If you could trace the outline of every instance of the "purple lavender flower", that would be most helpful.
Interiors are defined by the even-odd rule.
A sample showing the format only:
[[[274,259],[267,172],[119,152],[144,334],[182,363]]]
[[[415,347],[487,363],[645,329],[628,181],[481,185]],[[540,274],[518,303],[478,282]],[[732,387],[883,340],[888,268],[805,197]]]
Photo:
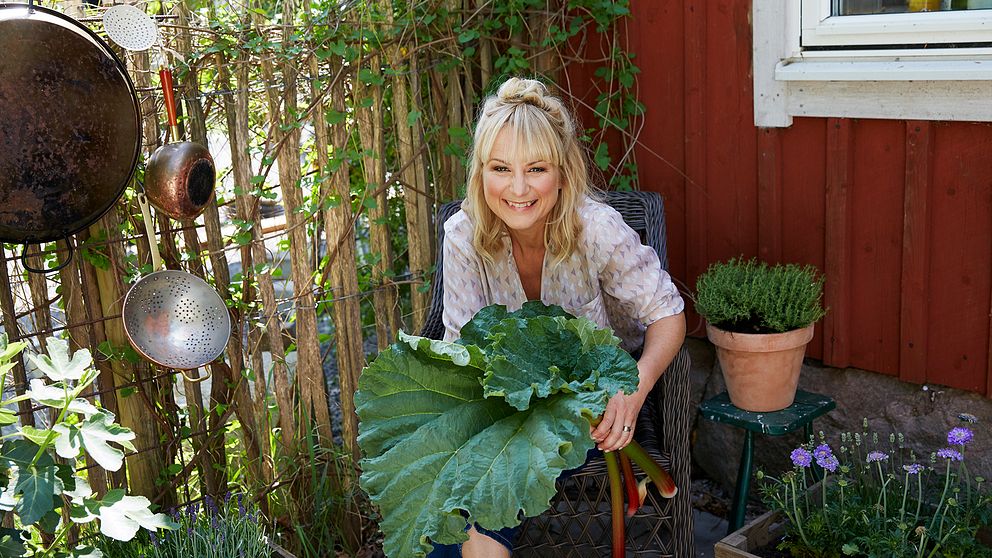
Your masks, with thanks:
[[[948,442],[951,445],[960,445],[962,446],[968,444],[973,438],[974,434],[972,430],[964,427],[955,427],[950,430],[947,436]]]
[[[839,466],[839,461],[837,457],[833,455],[830,455],[822,459],[817,459],[817,464],[824,469],[832,473],[836,471]]]
[[[944,448],[937,451],[937,456],[943,458],[956,461],[961,461],[963,458],[962,454],[956,450],[949,448]]]
[[[810,467],[812,460],[812,455],[809,451],[802,447],[799,447],[792,451],[790,456],[793,464],[797,467],[807,468]]]
[[[866,462],[868,463],[879,462],[888,459],[888,455],[882,452],[874,451],[869,453],[866,457]]]
[[[149,533],[151,544],[152,542],[153,546],[157,547],[159,546],[159,542],[158,538],[154,532]]]
[[[243,502],[243,496],[241,493],[237,494],[237,503],[239,511],[239,514],[242,518],[245,514],[245,508]]]
[[[921,473],[924,469],[924,466],[921,464],[915,463],[910,465],[904,465],[903,468],[908,474],[912,475]]]

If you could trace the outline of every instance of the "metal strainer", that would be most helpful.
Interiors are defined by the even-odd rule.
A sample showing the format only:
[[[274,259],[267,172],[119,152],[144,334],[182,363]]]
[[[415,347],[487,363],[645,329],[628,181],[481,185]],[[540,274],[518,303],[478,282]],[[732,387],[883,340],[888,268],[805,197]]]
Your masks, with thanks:
[[[109,38],[124,49],[137,52],[148,50],[159,40],[159,30],[154,21],[142,10],[132,5],[123,4],[111,7],[104,13],[103,22],[105,30]]]
[[[150,360],[165,367],[183,370],[195,369],[214,360],[223,352],[230,335],[231,325],[227,307],[216,291],[206,282],[192,274],[173,270],[162,270],[147,275],[132,287],[125,298],[123,320],[126,332],[136,350]]]
[[[154,271],[141,279],[132,286],[125,297],[123,307],[123,322],[126,334],[134,348],[146,358],[164,367],[182,370],[192,370],[210,363],[222,353],[230,337],[231,325],[227,307],[217,291],[205,281],[194,275],[183,271],[169,270],[157,271],[161,265],[154,231],[147,203],[143,194],[138,196],[149,238]],[[190,381],[198,380],[187,376]]]

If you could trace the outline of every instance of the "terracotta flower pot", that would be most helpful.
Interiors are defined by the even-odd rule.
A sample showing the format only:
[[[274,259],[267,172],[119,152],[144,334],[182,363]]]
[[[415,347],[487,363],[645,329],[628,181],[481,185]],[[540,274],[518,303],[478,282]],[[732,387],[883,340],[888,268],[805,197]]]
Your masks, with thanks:
[[[706,327],[708,338],[716,347],[717,354],[732,403],[739,408],[750,411],[770,412],[784,409],[793,403],[806,346],[813,336],[814,326],[775,334],[747,334],[724,331],[707,323]]]

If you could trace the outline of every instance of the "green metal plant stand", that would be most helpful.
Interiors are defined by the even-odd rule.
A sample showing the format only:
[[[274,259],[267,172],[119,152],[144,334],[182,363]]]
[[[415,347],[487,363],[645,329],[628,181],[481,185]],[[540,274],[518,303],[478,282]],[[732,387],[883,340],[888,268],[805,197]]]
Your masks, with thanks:
[[[798,390],[793,404],[785,409],[773,412],[753,412],[740,409],[731,403],[727,391],[701,403],[699,409],[705,419],[726,424],[744,429],[745,435],[728,529],[728,534],[740,529],[744,522],[746,503],[750,489],[752,463],[755,433],[776,436],[784,435],[802,427],[807,441],[812,435],[812,421],[835,408],[837,403],[831,398],[824,395]]]

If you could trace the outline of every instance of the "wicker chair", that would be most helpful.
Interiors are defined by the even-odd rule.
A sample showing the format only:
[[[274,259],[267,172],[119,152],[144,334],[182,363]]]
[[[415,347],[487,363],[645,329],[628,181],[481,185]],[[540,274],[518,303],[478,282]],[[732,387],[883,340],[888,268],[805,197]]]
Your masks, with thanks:
[[[673,476],[680,490],[675,498],[666,501],[653,489],[640,511],[627,521],[627,556],[688,558],[693,555],[692,520],[689,496],[690,480],[689,436],[691,424],[689,398],[689,357],[684,345],[670,367],[655,387],[640,418],[635,432],[639,441]],[[514,554],[518,556],[538,556],[542,558],[609,556],[611,547],[611,526],[609,487],[604,459],[598,458],[587,464],[582,471],[559,484],[557,494],[544,514],[526,520]],[[644,244],[658,251],[663,268],[668,269],[663,201],[659,194],[644,192],[608,192],[605,201],[619,211],[629,226],[639,233]],[[432,287],[432,304],[421,335],[437,339],[443,337],[442,313],[443,309],[442,252],[444,222],[460,209],[460,200],[443,205],[437,217],[438,242],[436,275]]]

